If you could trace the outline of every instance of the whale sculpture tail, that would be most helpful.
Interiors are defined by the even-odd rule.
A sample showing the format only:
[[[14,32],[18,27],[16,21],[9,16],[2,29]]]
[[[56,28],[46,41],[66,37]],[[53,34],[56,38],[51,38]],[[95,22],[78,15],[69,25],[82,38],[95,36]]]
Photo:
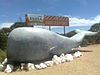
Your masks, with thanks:
[[[96,33],[98,32],[94,32],[82,30],[76,29],[75,32],[77,33],[81,33],[85,35],[86,36],[90,36],[98,34]]]
[[[76,41],[80,43],[81,43],[84,37],[87,36],[92,36],[97,34],[97,32],[94,32],[82,30],[76,29],[75,31],[77,34],[71,37],[71,39]]]

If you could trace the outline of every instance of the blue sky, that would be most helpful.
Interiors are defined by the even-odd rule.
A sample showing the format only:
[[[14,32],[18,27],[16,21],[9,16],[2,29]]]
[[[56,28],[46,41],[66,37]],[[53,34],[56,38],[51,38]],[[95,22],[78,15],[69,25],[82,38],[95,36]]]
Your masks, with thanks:
[[[96,23],[100,22],[100,0],[0,0],[0,28],[3,27],[8,27],[15,22],[20,21],[19,18],[20,17],[21,17],[23,22],[24,20],[24,15],[27,13],[35,13],[49,15],[64,16],[68,16],[70,19],[70,26],[90,26],[94,24],[95,23]]]

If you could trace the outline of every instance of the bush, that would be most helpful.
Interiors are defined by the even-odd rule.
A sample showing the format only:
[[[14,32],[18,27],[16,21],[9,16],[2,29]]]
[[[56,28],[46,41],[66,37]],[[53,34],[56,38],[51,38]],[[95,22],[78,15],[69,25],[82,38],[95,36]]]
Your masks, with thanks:
[[[4,60],[6,57],[6,52],[0,49],[0,62]]]

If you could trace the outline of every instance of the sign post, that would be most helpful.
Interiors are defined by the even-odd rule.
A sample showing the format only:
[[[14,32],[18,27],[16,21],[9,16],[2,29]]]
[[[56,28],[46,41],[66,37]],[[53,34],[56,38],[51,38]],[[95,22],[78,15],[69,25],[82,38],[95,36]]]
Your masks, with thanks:
[[[64,25],[64,36],[66,31],[66,30]]]
[[[51,31],[51,26],[49,26],[49,30]]]

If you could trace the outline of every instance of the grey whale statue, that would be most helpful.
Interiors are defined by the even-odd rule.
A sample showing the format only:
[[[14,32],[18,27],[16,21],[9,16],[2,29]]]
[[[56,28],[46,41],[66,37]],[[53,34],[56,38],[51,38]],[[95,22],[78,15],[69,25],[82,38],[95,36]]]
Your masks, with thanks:
[[[80,44],[85,36],[91,36],[96,34],[98,32],[94,32],[79,30],[77,28],[76,32],[77,34],[70,38],[62,36],[51,31],[44,29],[39,28],[25,27],[20,27],[15,29],[9,34],[7,42],[7,54],[8,62],[32,62],[45,59],[50,57],[50,54],[55,54],[60,55],[62,53],[67,53],[72,51],[72,48],[77,48]]]

